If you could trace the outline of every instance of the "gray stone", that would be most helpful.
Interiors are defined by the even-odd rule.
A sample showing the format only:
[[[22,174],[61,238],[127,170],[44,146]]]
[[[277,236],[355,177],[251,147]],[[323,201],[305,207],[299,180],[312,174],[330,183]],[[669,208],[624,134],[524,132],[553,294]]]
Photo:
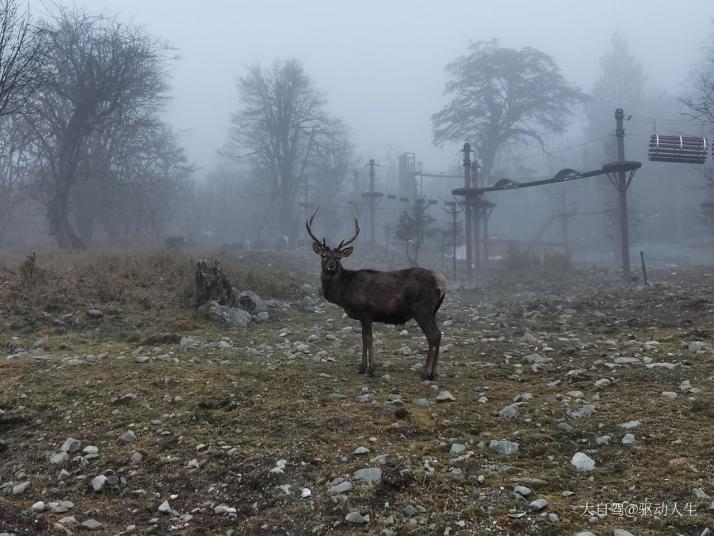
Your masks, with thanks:
[[[136,451],[131,454],[129,462],[133,465],[137,465],[143,461],[143,455],[139,452]]]
[[[641,424],[639,420],[632,420],[634,421],[630,421],[623,423],[619,424],[620,427],[627,430],[633,429],[637,427]]]
[[[675,400],[678,396],[679,395],[675,392],[671,391],[662,391],[661,393],[664,397],[669,399],[671,400]]]
[[[554,523],[558,523],[561,521],[560,520],[559,516],[555,513],[552,512],[548,514],[548,518],[550,522]]]
[[[81,441],[70,437],[71,438],[67,438],[61,448],[61,451],[69,453],[73,453],[78,451],[81,445]]]
[[[419,398],[414,400],[414,404],[419,407],[425,407],[429,406],[429,402],[427,399],[421,398]]]
[[[99,530],[105,527],[104,526],[103,524],[91,518],[86,520],[81,523],[81,527],[82,527],[89,530]]]
[[[381,479],[382,474],[382,470],[379,468],[366,468],[355,471],[353,477],[363,481],[369,484],[373,484],[377,482]]]
[[[220,305],[216,302],[211,302],[200,307],[199,312],[203,313],[209,320],[220,321],[225,327],[234,328],[245,327],[251,322],[251,314],[247,311],[238,308]]]
[[[67,452],[62,451],[62,452],[55,454],[50,457],[50,463],[61,466],[66,465],[69,459]]]
[[[634,536],[634,534],[624,529],[616,528],[613,532],[613,536]]]
[[[595,466],[595,461],[586,454],[582,452],[576,452],[571,459],[571,463],[576,469],[578,471],[586,472],[594,470]]]
[[[45,511],[46,507],[44,501],[36,501],[31,507],[31,511],[38,513],[41,513]]]
[[[238,306],[242,309],[252,314],[257,315],[261,313],[268,313],[269,311],[268,307],[262,298],[253,291],[244,291],[239,294],[238,299]]]
[[[98,309],[87,309],[86,314],[89,318],[96,319],[100,319],[104,316],[103,315],[102,311]]]
[[[345,516],[345,520],[349,523],[356,524],[365,524],[369,523],[370,519],[369,515],[364,516],[356,511],[352,511]]]
[[[519,414],[518,408],[515,404],[511,404],[504,407],[498,412],[498,416],[502,418],[509,419],[515,419]]]
[[[20,495],[24,493],[31,485],[31,481],[26,481],[21,483],[20,483],[13,486],[12,491],[12,495]]]
[[[367,454],[371,451],[368,448],[361,446],[359,447],[358,447],[354,450],[353,454],[358,455],[362,455]]]
[[[511,455],[517,453],[519,447],[519,443],[505,440],[492,440],[489,444],[489,448],[499,454],[504,455]]]
[[[576,410],[568,410],[568,415],[572,418],[580,418],[589,417],[594,411],[594,406],[590,404],[587,404]]]
[[[343,481],[327,489],[329,494],[340,494],[345,493],[351,490],[353,486],[352,486],[351,482],[347,481]]]
[[[443,390],[438,393],[438,394],[436,398],[437,402],[442,402],[453,401],[456,399],[455,398],[449,391]]]
[[[102,475],[98,475],[92,479],[91,485],[95,492],[99,492],[103,490],[106,486],[108,480],[106,476]]]
[[[133,443],[136,439],[136,435],[131,429],[123,434],[119,437],[119,441],[125,443]]]
[[[621,443],[624,445],[628,445],[634,443],[635,439],[634,435],[630,433],[628,433],[621,439]]]
[[[450,455],[454,457],[458,456],[466,450],[466,445],[457,443],[455,443],[451,445],[450,451]]]
[[[77,519],[73,516],[66,516],[59,519],[59,523],[64,526],[73,526],[78,524]]]
[[[549,503],[546,499],[542,498],[532,501],[529,505],[530,509],[537,512],[542,510],[546,508],[549,504]]]
[[[172,510],[168,502],[169,501],[164,501],[159,505],[158,510],[161,513],[166,514],[170,514]]]
[[[514,487],[514,492],[521,496],[526,497],[531,494],[532,490],[526,486],[518,485]]]

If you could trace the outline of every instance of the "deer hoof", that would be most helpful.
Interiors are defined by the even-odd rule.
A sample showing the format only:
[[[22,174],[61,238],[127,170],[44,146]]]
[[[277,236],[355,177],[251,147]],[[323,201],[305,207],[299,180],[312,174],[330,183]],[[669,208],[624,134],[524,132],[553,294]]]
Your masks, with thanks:
[[[366,366],[364,365],[360,365],[358,368],[358,373],[360,374],[364,374],[366,371]]]
[[[375,368],[373,367],[369,367],[367,370],[367,375],[370,377],[374,377]]]

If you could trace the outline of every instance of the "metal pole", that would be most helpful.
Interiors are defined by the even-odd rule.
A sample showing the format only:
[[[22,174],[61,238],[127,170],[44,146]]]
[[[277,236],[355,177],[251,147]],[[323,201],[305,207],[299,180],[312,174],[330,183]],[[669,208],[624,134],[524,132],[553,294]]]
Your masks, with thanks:
[[[375,202],[376,200],[374,196],[375,163],[374,159],[370,159],[369,163],[369,167],[370,187],[369,191],[371,195],[369,200],[370,218],[370,244],[373,245],[375,244]]]
[[[473,231],[474,239],[474,265],[478,270],[481,266],[481,220],[482,212],[480,204],[475,204],[472,210],[473,210],[472,216],[474,221],[474,227]],[[479,187],[478,165],[475,157],[472,166],[472,183],[476,189]],[[480,203],[480,197],[474,199],[476,203]]]
[[[470,198],[467,194],[465,197],[465,234],[466,256],[466,280],[472,280],[472,211],[470,204]],[[469,190],[472,186],[471,177],[471,160],[470,156],[471,150],[471,144],[465,143],[463,147],[464,187]]]
[[[629,238],[628,233],[627,194],[627,183],[625,171],[618,171],[617,187],[619,199],[619,214],[622,273],[626,281],[630,280]],[[619,108],[615,110],[616,127],[617,149],[617,157],[620,162],[625,160],[623,119],[624,115],[623,109]]]
[[[484,207],[483,230],[483,253],[484,261],[488,266],[489,253],[489,249],[488,226],[488,222],[490,214],[490,210],[487,206],[485,209]]]

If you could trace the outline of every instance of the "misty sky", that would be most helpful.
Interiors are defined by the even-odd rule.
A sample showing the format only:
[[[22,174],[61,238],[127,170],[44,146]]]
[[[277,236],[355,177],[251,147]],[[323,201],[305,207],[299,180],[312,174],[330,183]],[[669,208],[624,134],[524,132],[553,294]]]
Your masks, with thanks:
[[[218,161],[217,150],[225,143],[230,115],[237,107],[236,81],[256,60],[266,65],[276,58],[297,57],[318,87],[327,93],[330,111],[350,125],[359,156],[381,158],[389,145],[393,153],[415,152],[427,170],[443,170],[458,158],[454,147],[440,148],[432,146],[430,116],[443,105],[444,66],[466,51],[469,41],[499,38],[504,47],[532,46],[552,55],[568,79],[587,91],[600,73],[599,59],[608,48],[612,31],[619,30],[628,40],[631,50],[642,60],[650,83],[679,95],[692,64],[702,58],[704,45],[713,31],[714,4],[713,0],[689,0],[680,4],[658,0],[600,0],[596,2],[510,0],[421,2],[400,0],[347,2],[336,0],[277,1],[271,0],[77,0],[75,4],[142,25],[153,35],[176,47],[180,56],[173,66],[172,98],[167,117],[177,130],[192,162],[204,172]],[[36,15],[43,13],[42,0],[31,2]]]

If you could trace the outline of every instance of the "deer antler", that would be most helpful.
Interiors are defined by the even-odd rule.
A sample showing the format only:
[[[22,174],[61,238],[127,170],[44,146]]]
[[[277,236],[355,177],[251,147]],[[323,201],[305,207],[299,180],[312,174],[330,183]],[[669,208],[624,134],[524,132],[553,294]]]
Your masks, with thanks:
[[[360,229],[358,222],[358,220],[354,214],[353,212],[353,217],[355,225],[355,232],[352,238],[351,238],[345,242],[346,241],[341,241],[337,248],[338,250],[343,248],[353,242],[357,237],[359,235]]]
[[[311,228],[315,217],[320,207],[318,206],[310,218],[306,222],[306,229],[309,235],[313,240],[315,242],[326,248],[326,243],[323,237],[322,242],[318,239],[315,236],[312,232]]]

